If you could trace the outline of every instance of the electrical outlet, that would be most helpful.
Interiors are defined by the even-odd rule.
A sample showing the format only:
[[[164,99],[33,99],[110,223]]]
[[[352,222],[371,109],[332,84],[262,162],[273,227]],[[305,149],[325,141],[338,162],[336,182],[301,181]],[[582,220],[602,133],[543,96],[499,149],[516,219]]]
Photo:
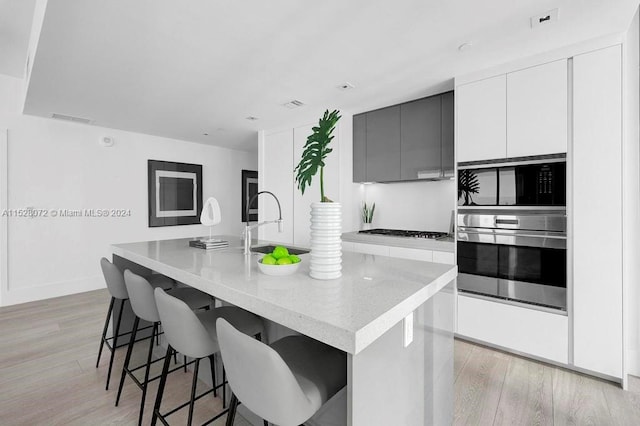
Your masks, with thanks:
[[[403,336],[404,336],[403,343],[404,347],[408,347],[412,343],[413,339],[413,322],[414,316],[413,312],[403,319],[403,327],[404,331]]]

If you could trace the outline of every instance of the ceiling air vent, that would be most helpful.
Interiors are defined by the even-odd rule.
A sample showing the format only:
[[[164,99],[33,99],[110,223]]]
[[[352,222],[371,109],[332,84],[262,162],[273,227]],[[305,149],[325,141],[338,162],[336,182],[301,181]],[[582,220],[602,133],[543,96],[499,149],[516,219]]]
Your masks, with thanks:
[[[89,124],[93,121],[92,120],[84,118],[77,117],[66,115],[61,114],[53,113],[51,117],[55,119],[63,120],[68,121],[85,124]]]
[[[284,104],[283,106],[289,109],[292,109],[300,107],[304,105],[304,103],[298,100],[293,100],[289,102]]]

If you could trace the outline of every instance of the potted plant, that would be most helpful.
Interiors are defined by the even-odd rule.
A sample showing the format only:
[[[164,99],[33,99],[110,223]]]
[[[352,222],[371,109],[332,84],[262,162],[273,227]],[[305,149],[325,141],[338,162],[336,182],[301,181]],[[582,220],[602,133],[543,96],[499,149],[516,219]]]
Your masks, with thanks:
[[[362,229],[367,230],[371,228],[372,223],[375,210],[375,202],[369,207],[366,202],[364,202],[361,211],[361,216],[363,225]]]
[[[312,127],[312,134],[308,136],[307,140],[304,146],[301,160],[294,170],[297,185],[302,194],[311,185],[313,177],[320,171],[320,201],[311,203],[311,229],[310,276],[319,279],[332,279],[341,277],[341,204],[333,201],[326,196],[324,190],[324,170],[326,157],[334,150],[329,145],[334,138],[333,133],[338,122],[341,117],[338,110],[330,111],[326,110],[316,126]]]

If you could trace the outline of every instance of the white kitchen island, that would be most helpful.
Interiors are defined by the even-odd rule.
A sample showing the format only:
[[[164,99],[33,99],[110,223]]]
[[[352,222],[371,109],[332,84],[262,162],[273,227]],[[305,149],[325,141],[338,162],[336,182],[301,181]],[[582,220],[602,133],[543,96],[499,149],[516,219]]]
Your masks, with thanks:
[[[242,251],[242,242],[238,237],[218,236],[230,242],[230,248],[207,251],[189,247],[187,239],[152,241],[112,245],[114,261],[124,260],[166,275],[234,305],[241,307],[273,322],[347,352],[346,419],[335,419],[335,415],[325,417],[332,423],[359,426],[391,425],[414,426],[451,424],[453,409],[453,370],[454,280],[457,274],[456,266],[354,253],[343,252],[343,275],[340,279],[324,281],[309,278],[309,254],[301,254],[302,264],[295,274],[283,277],[266,276],[258,270],[257,261],[262,255],[258,252],[246,257]],[[258,241],[255,246],[269,243]]]

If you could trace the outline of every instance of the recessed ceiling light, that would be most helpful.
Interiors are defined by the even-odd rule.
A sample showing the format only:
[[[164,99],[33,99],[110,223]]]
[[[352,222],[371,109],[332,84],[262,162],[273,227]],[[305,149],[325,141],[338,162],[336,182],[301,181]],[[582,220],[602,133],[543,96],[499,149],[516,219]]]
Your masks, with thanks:
[[[210,134],[206,133],[203,133],[203,136],[207,136]]]
[[[259,120],[258,119],[260,118],[253,116],[249,116],[245,118],[248,120],[253,121]]]
[[[348,82],[347,82],[340,84],[337,88],[344,91],[354,89],[355,87],[354,85]]]
[[[299,107],[304,106],[304,103],[298,100],[293,100],[284,104],[283,105],[283,106],[289,109],[293,109]]]
[[[462,52],[463,51],[470,49],[473,45],[474,44],[470,42],[466,42],[458,46],[458,50]]]

